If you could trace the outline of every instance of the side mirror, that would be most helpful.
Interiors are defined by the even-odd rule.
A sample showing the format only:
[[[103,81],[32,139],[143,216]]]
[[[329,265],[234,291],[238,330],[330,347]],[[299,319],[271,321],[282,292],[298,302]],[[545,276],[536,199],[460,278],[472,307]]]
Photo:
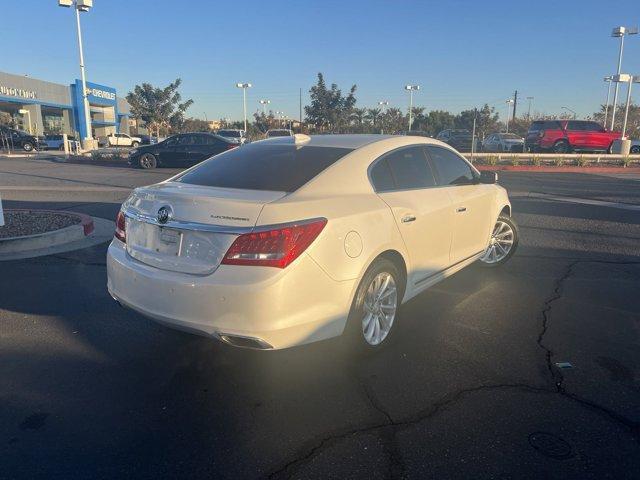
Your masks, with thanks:
[[[480,183],[487,184],[496,184],[498,180],[498,174],[494,171],[481,171],[480,174]]]

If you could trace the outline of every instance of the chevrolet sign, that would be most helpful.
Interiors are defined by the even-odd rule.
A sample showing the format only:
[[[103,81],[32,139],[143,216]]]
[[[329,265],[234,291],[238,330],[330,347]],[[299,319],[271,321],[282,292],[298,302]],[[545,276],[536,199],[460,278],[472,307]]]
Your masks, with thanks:
[[[87,88],[85,92],[87,96],[93,96],[99,98],[103,98],[108,100],[115,101],[116,99],[116,94],[113,92],[107,92],[109,91],[102,90],[95,88]]]

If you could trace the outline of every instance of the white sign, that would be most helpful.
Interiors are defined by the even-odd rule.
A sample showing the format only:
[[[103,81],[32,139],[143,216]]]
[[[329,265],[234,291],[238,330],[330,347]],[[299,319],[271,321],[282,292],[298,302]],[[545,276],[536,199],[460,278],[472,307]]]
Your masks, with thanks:
[[[104,98],[112,101],[116,99],[116,95],[115,93],[88,87],[86,90],[86,94],[89,95],[100,98]]]
[[[4,218],[2,206],[2,201],[0,197],[0,227],[4,226],[5,222],[4,223]]]

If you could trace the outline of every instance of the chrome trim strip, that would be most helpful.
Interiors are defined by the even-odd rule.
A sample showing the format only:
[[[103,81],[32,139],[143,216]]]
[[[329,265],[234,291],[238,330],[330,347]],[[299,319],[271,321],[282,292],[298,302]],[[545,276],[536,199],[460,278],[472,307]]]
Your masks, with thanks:
[[[420,279],[414,282],[414,286],[418,286],[419,284],[423,283],[428,280],[435,276],[444,272],[476,256],[482,255],[484,252],[484,250],[469,256],[451,265],[444,269],[438,271]]]
[[[284,228],[307,224],[322,220],[328,221],[325,217],[318,217],[297,221],[275,224],[245,227],[237,226],[227,226],[201,223],[197,222],[187,222],[176,220],[170,220],[165,223],[160,223],[155,217],[131,211],[132,210],[124,210],[124,216],[138,221],[155,225],[160,227],[187,230],[239,235],[249,233],[261,232],[280,228]]]

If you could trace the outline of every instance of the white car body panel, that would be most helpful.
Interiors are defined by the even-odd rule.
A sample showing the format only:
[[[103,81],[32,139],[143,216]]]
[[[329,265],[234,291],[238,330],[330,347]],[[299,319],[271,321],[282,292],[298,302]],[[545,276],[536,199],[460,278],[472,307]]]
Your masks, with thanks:
[[[344,329],[358,284],[369,266],[381,254],[391,252],[400,259],[407,274],[405,301],[478,259],[486,249],[493,225],[501,211],[510,206],[505,190],[498,185],[484,184],[439,187],[376,193],[368,177],[368,169],[377,158],[391,150],[408,145],[434,144],[451,150],[446,144],[426,137],[396,136],[337,136],[310,137],[322,146],[347,147],[355,143],[359,146],[292,193],[207,187],[175,182],[175,177],[157,185],[136,189],[122,207],[128,213],[127,245],[115,238],[108,250],[108,289],[112,296],[124,305],[168,325],[214,337],[230,334],[258,339],[271,348],[285,348],[340,335]],[[256,229],[315,218],[327,218],[327,225],[304,253],[285,268],[220,264],[220,260],[237,235]],[[158,251],[160,243],[154,238],[167,230],[169,237],[176,225],[185,234],[179,238],[193,247],[181,255]],[[154,216],[162,206],[170,206],[175,220],[171,229],[154,224]],[[266,142],[293,142],[293,138],[281,137]],[[408,215],[415,215],[416,221],[401,222]],[[141,228],[135,221],[150,222]]]

